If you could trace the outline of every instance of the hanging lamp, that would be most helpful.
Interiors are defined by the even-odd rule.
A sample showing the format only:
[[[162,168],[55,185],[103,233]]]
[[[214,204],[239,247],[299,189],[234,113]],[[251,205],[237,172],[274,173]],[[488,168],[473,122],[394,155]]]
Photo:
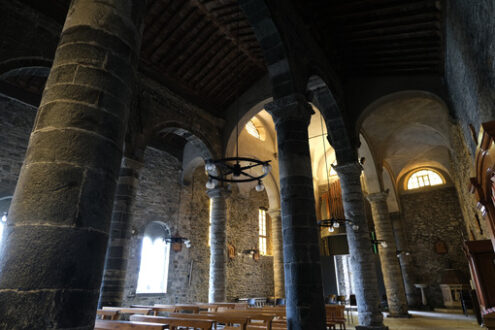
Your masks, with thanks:
[[[170,237],[165,239],[166,242],[171,244],[172,250],[175,252],[179,252],[183,249],[182,248],[183,243],[186,247],[186,248],[190,248],[191,244],[189,239],[180,235],[178,229],[177,229],[174,235]],[[177,220],[180,221],[180,214],[181,198],[182,186],[179,192],[179,197],[177,215]],[[193,186],[192,184],[191,195],[191,199],[192,197],[192,192]],[[178,223],[176,223],[177,228],[178,227]]]
[[[351,225],[351,228],[355,231],[359,231],[359,226],[352,221],[348,219],[343,218],[339,219],[332,216],[330,219],[326,219],[318,221],[318,225],[321,227],[328,228],[328,231],[332,233],[342,225],[347,223]],[[323,144],[325,163],[326,170],[327,184],[328,193],[330,194],[329,168],[326,154],[325,137],[323,122],[323,119],[320,112],[321,133]]]
[[[259,193],[264,190],[262,179],[268,175],[271,169],[270,160],[266,161],[261,161],[257,159],[245,157],[239,157],[239,89],[240,84],[238,84],[236,94],[236,156],[214,160],[210,159],[205,162],[205,169],[208,175],[209,179],[205,187],[212,190],[219,182],[238,183],[250,182],[257,181],[258,183],[255,188]],[[241,18],[240,11],[239,12],[237,22],[237,27],[236,36],[238,47],[238,51],[240,54],[239,23]],[[237,81],[240,82],[239,72],[240,62],[240,56],[238,56],[237,71]],[[261,169],[261,175],[252,173],[257,169]]]

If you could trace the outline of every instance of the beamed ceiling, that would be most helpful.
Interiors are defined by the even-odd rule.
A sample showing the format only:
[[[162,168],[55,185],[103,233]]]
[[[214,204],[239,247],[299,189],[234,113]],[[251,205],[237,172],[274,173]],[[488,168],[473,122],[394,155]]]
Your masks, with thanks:
[[[232,101],[266,73],[266,68],[261,50],[250,25],[235,0],[150,0],[143,38],[140,69],[172,90],[215,115],[220,115]],[[443,59],[441,24],[441,12],[437,0],[292,0],[298,12],[341,76],[442,73]],[[62,23],[65,18],[69,0],[23,0]]]
[[[443,62],[442,21],[440,1],[436,0],[319,0],[303,1],[293,0],[303,18],[325,50],[335,62],[337,70],[346,75],[379,75],[443,73]]]

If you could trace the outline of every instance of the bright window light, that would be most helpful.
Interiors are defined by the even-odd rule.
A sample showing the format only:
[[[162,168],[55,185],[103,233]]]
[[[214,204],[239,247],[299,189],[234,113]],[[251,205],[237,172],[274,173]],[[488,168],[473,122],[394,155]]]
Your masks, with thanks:
[[[256,138],[261,140],[261,136],[259,131],[256,127],[253,121],[251,119],[245,126],[246,129],[248,133]]]
[[[266,210],[261,208],[259,210],[259,250],[261,255],[267,255],[267,237],[268,239],[267,233],[266,214]]]
[[[146,236],[143,239],[142,247],[140,268],[136,293],[166,293],[167,291],[168,270],[169,266],[170,244],[165,242],[164,238],[155,238],[153,241],[150,237]]]
[[[8,216],[4,213],[0,219],[0,241],[1,243],[4,226],[5,224],[6,226],[7,217]]]
[[[445,182],[441,175],[435,171],[428,169],[424,169],[415,172],[410,176],[407,185],[407,190],[417,189],[428,186],[432,186],[441,185],[445,183]]]

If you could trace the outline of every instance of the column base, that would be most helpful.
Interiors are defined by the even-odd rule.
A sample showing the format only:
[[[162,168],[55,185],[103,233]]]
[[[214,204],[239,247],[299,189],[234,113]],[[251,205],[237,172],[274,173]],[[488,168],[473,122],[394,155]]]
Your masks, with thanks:
[[[361,326],[359,325],[354,328],[357,330],[388,330],[390,329],[386,326]]]

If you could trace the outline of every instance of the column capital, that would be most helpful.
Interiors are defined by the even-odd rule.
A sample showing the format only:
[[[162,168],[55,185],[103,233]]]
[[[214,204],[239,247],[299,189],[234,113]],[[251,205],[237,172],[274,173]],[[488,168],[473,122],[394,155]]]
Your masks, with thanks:
[[[369,202],[373,203],[374,202],[386,201],[388,196],[388,191],[379,191],[381,192],[372,193],[367,195],[366,198],[367,198]]]
[[[231,195],[231,191],[228,190],[227,187],[221,186],[219,186],[212,189],[208,189],[207,192],[206,192],[210,199],[211,198],[227,198]]]
[[[310,119],[314,112],[311,106],[306,98],[303,94],[294,93],[277,99],[265,105],[265,110],[269,112],[272,116],[276,124],[281,120],[291,119],[306,122],[308,126]]]
[[[357,161],[353,161],[345,163],[341,164],[333,165],[332,166],[339,176],[343,175],[347,175],[351,174],[360,175],[363,169],[362,165]]]
[[[267,214],[268,213],[270,217],[275,218],[275,217],[279,217],[281,216],[281,212],[280,208],[276,208],[278,209],[271,209],[267,210]]]

